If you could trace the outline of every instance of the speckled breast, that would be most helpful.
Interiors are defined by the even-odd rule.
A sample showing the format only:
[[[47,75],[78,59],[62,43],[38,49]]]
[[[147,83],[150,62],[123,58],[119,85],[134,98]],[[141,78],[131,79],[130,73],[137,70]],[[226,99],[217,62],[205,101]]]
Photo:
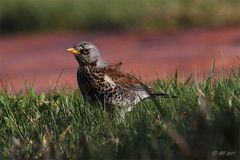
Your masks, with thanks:
[[[79,87],[85,99],[91,102],[96,102],[94,101],[100,102],[103,104],[109,105],[126,106],[131,106],[135,104],[137,98],[135,93],[131,91],[125,89],[115,84],[108,81],[107,81],[105,73],[100,69],[84,67],[79,67],[77,74],[77,78]]]

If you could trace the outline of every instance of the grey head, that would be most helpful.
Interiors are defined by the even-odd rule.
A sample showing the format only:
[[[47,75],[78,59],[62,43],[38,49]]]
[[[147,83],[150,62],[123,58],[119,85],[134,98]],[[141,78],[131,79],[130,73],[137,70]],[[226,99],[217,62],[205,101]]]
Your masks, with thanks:
[[[83,42],[78,42],[73,46],[75,47],[67,49],[67,52],[74,54],[76,59],[78,62],[80,66],[84,66],[88,65],[97,67],[98,68],[103,68],[107,66],[108,64],[101,56],[100,52],[96,46],[96,45],[90,42],[82,41]]]

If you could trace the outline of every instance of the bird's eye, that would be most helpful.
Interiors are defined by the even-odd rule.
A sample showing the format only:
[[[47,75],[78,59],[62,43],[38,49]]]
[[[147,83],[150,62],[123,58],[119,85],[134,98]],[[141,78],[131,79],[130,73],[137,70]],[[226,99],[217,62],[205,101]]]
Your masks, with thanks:
[[[82,49],[82,53],[84,54],[88,54],[89,52],[89,50],[87,49]]]

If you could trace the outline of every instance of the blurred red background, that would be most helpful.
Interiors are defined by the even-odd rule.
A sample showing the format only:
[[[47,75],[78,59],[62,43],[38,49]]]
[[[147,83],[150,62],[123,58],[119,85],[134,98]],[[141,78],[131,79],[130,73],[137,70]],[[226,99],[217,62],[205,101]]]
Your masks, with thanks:
[[[100,32],[92,33],[94,32],[56,32],[40,34],[20,34],[9,36],[0,36],[0,76],[2,83],[1,88],[6,85],[11,86],[14,91],[18,91],[26,87],[25,80],[29,84],[33,84],[37,91],[41,91],[53,88],[61,72],[63,72],[59,80],[58,86],[68,83],[76,87],[76,73],[78,65],[73,56],[65,52],[66,49],[73,46],[75,42],[84,40],[94,42],[99,48],[103,57],[111,63],[124,62],[122,69],[141,77],[144,81],[154,80],[168,76],[172,76],[177,69],[181,81],[185,79],[192,72],[195,78],[201,79],[205,73],[209,73],[213,62],[215,59],[216,67],[215,72],[220,74],[223,70],[226,74],[233,68],[237,69],[240,64],[240,27],[225,27],[216,29],[212,28],[208,29],[198,29],[163,32],[126,32],[122,33]]]

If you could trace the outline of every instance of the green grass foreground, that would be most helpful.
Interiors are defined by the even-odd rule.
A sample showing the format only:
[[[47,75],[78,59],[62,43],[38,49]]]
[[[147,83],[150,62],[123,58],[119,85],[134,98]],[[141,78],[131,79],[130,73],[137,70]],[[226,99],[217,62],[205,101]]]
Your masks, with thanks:
[[[138,104],[133,111],[127,114],[124,120],[120,124],[117,118],[103,109],[103,107],[95,106],[91,106],[85,102],[77,89],[70,91],[63,90],[56,93],[50,91],[46,93],[36,94],[32,88],[27,94],[20,93],[16,95],[2,91],[0,95],[0,159],[12,158],[35,159],[45,158],[48,159],[86,159],[90,158],[95,159],[184,159],[188,158],[203,159],[216,159],[223,158],[240,159],[240,72],[236,73],[232,72],[229,76],[224,76],[219,79],[213,80],[212,75],[203,82],[196,82],[189,79],[184,83],[177,82],[177,73],[172,80],[162,80],[156,81],[156,89],[162,91],[178,96],[178,98],[172,99],[156,98],[160,105],[156,106],[151,99]]]

